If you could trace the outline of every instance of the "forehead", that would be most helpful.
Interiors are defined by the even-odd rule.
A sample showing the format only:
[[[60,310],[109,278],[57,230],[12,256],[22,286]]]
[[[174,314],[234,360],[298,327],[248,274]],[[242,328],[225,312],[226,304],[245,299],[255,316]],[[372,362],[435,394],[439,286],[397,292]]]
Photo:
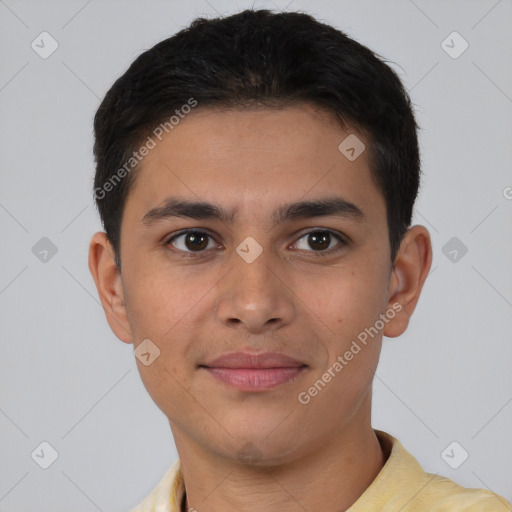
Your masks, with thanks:
[[[266,211],[270,215],[275,209],[275,205],[295,200],[319,198],[336,193],[365,209],[373,210],[379,215],[379,208],[385,208],[383,197],[374,185],[369,166],[369,157],[365,149],[356,159],[348,159],[343,143],[347,140],[361,144],[354,148],[359,152],[367,142],[362,134],[354,128],[348,127],[344,130],[332,115],[308,105],[275,109],[256,108],[237,110],[196,108],[192,113],[186,116],[156,143],[137,169],[134,184],[128,196],[125,211],[135,211],[139,222],[147,211],[162,203],[169,196],[178,196],[197,201],[201,200],[224,204],[227,209],[249,209],[261,217]]]

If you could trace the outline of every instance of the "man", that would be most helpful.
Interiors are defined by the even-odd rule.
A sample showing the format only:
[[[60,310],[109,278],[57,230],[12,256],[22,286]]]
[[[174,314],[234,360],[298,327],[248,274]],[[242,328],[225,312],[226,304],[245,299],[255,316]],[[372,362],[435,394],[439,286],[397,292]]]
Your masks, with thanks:
[[[503,498],[483,489],[465,489],[443,477],[426,473],[397,440],[371,426],[371,390],[384,335],[393,338],[405,332],[433,260],[429,233],[423,225],[410,226],[421,173],[416,128],[409,98],[396,74],[371,51],[340,32],[304,14],[248,10],[225,18],[195,21],[188,27],[139,56],[108,92],[95,117],[95,196],[105,231],[94,234],[90,246],[89,263],[109,324],[120,340],[134,344],[141,379],[152,398],[169,420],[179,458],[136,512],[221,511],[491,511],[512,510]]]

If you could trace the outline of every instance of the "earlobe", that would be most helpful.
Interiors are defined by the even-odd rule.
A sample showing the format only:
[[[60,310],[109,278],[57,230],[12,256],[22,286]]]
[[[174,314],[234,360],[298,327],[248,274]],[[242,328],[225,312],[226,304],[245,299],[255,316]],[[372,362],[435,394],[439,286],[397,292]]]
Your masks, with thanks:
[[[408,230],[404,236],[398,252],[389,282],[388,309],[393,308],[396,313],[393,319],[386,324],[383,334],[388,337],[396,337],[401,335],[407,328],[410,319],[415,309],[432,263],[432,249],[430,236],[428,230],[423,226],[415,225]]]
[[[125,305],[124,291],[120,273],[115,263],[114,250],[105,232],[98,232],[93,235],[90,243],[88,260],[89,268],[97,288],[98,294],[108,322],[115,335],[122,341],[128,343],[132,343],[132,338]]]

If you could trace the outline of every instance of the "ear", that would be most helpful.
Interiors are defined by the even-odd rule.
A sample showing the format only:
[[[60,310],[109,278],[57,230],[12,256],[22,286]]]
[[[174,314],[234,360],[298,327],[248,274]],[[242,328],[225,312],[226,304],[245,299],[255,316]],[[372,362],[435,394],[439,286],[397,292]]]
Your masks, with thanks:
[[[388,310],[392,309],[397,313],[386,325],[382,333],[388,337],[398,337],[407,329],[410,318],[415,309],[432,263],[432,246],[429,232],[424,226],[415,225],[406,232],[400,246],[392,271],[388,288]]]
[[[96,285],[100,299],[108,322],[115,335],[122,341],[128,343],[132,343],[132,338],[131,331],[126,311],[123,285],[120,272],[115,263],[115,254],[112,246],[105,232],[97,232],[92,237],[89,248],[89,259],[88,257],[89,268]]]

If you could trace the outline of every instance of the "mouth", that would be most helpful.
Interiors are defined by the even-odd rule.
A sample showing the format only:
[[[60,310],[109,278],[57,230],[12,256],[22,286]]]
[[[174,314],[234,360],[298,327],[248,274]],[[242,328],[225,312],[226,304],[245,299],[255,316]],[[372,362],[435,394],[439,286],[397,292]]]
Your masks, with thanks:
[[[204,365],[198,365],[216,379],[224,382],[242,391],[251,392],[258,392],[271,389],[294,380],[309,367],[306,364],[279,353],[270,353],[254,354],[238,352],[224,355]]]

